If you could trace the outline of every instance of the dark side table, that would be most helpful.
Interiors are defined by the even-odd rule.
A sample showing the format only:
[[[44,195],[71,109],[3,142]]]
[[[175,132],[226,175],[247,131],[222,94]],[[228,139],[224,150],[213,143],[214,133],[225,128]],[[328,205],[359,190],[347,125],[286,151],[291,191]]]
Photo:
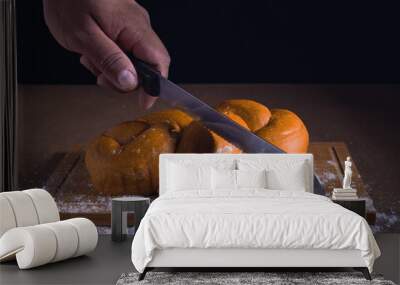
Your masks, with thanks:
[[[362,199],[348,200],[334,200],[332,199],[333,202],[340,205],[345,208],[354,212],[358,214],[364,218],[366,218],[366,201]]]
[[[127,233],[127,213],[134,213],[135,219],[135,234],[140,223],[146,212],[150,204],[150,198],[138,196],[132,196],[128,197],[113,198],[112,201],[111,228],[112,228],[112,241],[122,241],[126,239]]]

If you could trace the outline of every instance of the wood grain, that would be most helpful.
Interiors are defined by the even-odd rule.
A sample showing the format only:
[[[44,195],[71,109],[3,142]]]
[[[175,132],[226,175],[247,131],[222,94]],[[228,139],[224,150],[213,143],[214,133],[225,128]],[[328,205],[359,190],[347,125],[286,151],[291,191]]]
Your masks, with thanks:
[[[59,207],[62,219],[77,217],[86,217],[92,220],[96,225],[103,226],[110,226],[111,196],[105,196],[97,194],[94,190],[84,163],[83,147],[73,152],[66,153],[64,157],[46,183],[46,189],[54,196]],[[339,142],[314,142],[310,144],[309,150],[314,156],[314,163],[315,173],[323,183],[326,195],[330,197],[333,188],[340,187],[343,176],[344,162],[347,156],[351,156],[345,143]],[[366,200],[367,210],[367,219],[370,224],[375,224],[376,212],[371,199],[365,189],[362,179],[355,162],[353,162],[353,181],[352,185],[357,191],[359,197]],[[133,218],[129,218],[129,224],[133,224]]]

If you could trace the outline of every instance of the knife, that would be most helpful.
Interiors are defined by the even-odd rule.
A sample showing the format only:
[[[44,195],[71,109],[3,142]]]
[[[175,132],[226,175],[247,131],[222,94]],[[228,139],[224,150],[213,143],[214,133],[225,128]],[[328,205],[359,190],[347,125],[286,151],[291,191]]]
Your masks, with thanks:
[[[223,114],[217,111],[207,104],[194,96],[177,85],[165,78],[149,64],[131,55],[127,55],[133,63],[138,74],[140,84],[144,91],[150,95],[161,99],[173,107],[179,107],[186,111],[204,124],[208,128],[239,148],[246,153],[285,153],[283,150],[268,142],[238,124]],[[322,195],[326,194],[317,176],[314,175],[314,193]]]

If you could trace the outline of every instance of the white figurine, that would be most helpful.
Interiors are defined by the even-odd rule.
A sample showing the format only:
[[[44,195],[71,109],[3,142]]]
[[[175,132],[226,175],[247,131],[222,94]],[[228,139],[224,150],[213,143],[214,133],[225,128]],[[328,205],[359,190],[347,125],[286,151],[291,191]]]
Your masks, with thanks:
[[[348,156],[345,162],[344,178],[343,181],[343,189],[352,189],[351,187],[352,169],[351,170],[352,164],[350,156],[349,158]]]

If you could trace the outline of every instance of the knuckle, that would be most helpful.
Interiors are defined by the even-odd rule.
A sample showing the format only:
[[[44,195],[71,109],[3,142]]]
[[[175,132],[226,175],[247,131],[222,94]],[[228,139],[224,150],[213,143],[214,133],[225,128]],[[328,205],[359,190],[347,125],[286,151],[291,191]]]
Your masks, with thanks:
[[[135,18],[135,26],[139,28],[138,29],[144,30],[144,31],[149,29],[150,27],[150,16],[148,12],[142,7],[138,7],[135,14],[137,15]]]
[[[150,15],[147,10],[143,9],[142,13],[144,20],[148,23],[150,23],[151,19],[150,21]]]
[[[135,29],[131,30],[132,34],[131,42],[132,46],[133,46],[142,41],[145,36],[149,31],[149,27],[147,24],[139,23],[136,26],[135,24]]]
[[[70,46],[78,52],[86,46],[88,42],[92,41],[93,37],[94,37],[95,33],[94,27],[89,19],[83,18],[85,19],[81,19],[76,23],[70,25],[66,25],[63,27],[64,37]]]
[[[103,71],[107,73],[112,71],[115,70],[116,66],[121,62],[124,60],[124,55],[120,52],[115,52],[108,54],[101,59],[100,62],[100,66]]]
[[[171,63],[171,58],[169,54],[168,53],[165,55],[165,59],[164,60],[166,65],[169,66]]]
[[[150,23],[150,15],[146,9],[139,5],[137,6],[136,6],[138,13],[141,17],[146,23]]]
[[[69,48],[70,49],[79,53],[86,44],[88,40],[88,37],[90,37],[90,33],[87,31],[83,29],[70,29],[64,31],[64,37],[65,41]]]
[[[168,70],[169,68],[171,63],[171,59],[169,55],[167,54],[163,55],[159,58],[159,64],[162,69]]]

